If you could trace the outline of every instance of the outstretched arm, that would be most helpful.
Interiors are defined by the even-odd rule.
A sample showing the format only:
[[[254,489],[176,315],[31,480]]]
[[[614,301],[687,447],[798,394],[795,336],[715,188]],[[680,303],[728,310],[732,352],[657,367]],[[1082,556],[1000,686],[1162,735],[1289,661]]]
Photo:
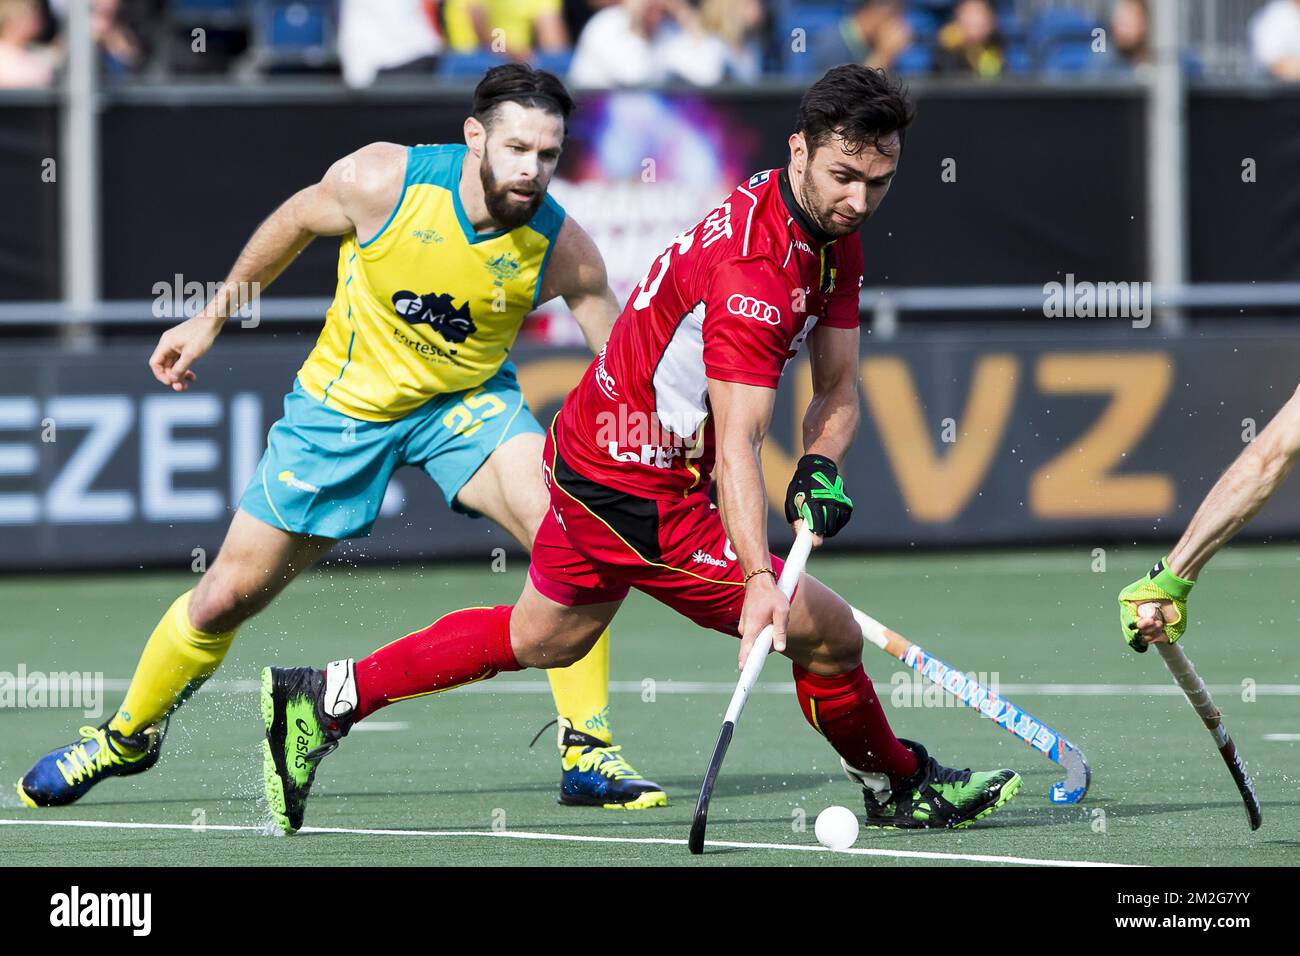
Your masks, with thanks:
[[[1300,456],[1300,388],[1252,443],[1248,445],[1212,488],[1194,515],[1184,534],[1169,556],[1169,568],[1183,579],[1194,580],[1213,555],[1248,523],[1278,489]]]
[[[566,217],[558,236],[544,275],[538,300],[539,304],[558,296],[563,297],[583,333],[586,342],[594,355],[599,352],[607,340],[621,308],[616,297],[609,286],[606,268],[599,250],[588,234],[570,217]]]
[[[185,391],[196,378],[190,366],[208,350],[226,321],[275,280],[316,236],[334,236],[376,228],[395,205],[404,173],[405,149],[394,144],[374,143],[335,162],[320,181],[295,193],[264,220],[247,242],[220,288],[200,313],[164,333],[148,362],[157,380],[177,391]]]
[[[1150,573],[1119,592],[1121,628],[1126,641],[1134,650],[1143,651],[1148,643],[1175,643],[1187,629],[1187,598],[1203,566],[1259,511],[1281,485],[1300,455],[1300,390],[1296,392],[1278,414],[1221,476],[1198,508],[1184,534],[1165,561],[1157,563]],[[1149,614],[1139,617],[1138,609],[1151,602],[1159,606],[1159,616]]]

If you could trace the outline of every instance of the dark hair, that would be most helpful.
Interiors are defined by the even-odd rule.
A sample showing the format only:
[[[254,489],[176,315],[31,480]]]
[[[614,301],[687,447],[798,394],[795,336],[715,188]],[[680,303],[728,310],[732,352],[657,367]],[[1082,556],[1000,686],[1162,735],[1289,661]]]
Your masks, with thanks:
[[[490,68],[475,88],[472,115],[487,127],[491,126],[497,107],[506,102],[515,102],[527,107],[539,108],[560,116],[566,123],[574,108],[574,102],[561,80],[553,74],[522,63],[511,63]]]
[[[855,154],[867,146],[879,147],[880,141],[897,131],[901,148],[907,128],[915,118],[915,108],[906,91],[899,82],[890,79],[884,71],[852,64],[833,67],[806,91],[800,103],[796,120],[796,132],[803,132],[810,154],[837,134],[843,138],[848,152]]]

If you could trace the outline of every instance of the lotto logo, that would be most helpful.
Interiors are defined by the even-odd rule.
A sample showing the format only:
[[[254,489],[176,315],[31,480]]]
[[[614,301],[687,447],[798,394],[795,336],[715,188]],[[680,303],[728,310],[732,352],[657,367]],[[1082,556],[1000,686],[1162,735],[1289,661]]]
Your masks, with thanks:
[[[626,463],[637,463],[663,469],[672,468],[682,453],[682,447],[643,445],[638,450],[620,451],[617,442],[608,442],[607,449],[609,456],[616,461]]]
[[[778,309],[765,301],[737,293],[732,295],[727,302],[727,309],[733,314],[744,317],[752,318],[774,326],[780,324],[780,314]]]

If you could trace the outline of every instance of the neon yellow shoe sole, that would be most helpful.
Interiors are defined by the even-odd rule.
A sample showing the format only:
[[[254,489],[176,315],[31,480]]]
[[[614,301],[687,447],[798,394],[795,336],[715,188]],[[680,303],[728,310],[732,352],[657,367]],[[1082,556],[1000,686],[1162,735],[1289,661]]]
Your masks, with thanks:
[[[283,781],[277,768],[269,739],[273,732],[275,713],[274,688],[271,667],[263,668],[261,676],[260,703],[266,737],[262,740],[263,774],[264,794],[272,817],[279,830],[287,836],[296,832],[289,819]]]
[[[20,799],[23,805],[30,809],[39,809],[38,804],[24,791],[21,780],[16,783],[15,788]]]
[[[956,830],[965,829],[988,816],[1011,801],[1023,786],[1023,778],[1018,774],[1015,774],[1001,787],[998,798],[995,802],[968,819],[949,826],[919,823],[907,826],[886,825],[864,822],[863,829],[874,830],[916,830],[947,829]]]
[[[640,810],[664,807],[668,807],[668,799],[666,793],[662,791],[650,791],[640,795],[637,799],[622,803],[609,803],[601,804],[603,809],[618,810]]]
[[[1022,778],[1017,774],[1004,784],[999,794],[999,798],[994,804],[977,814],[969,820],[953,826],[952,829],[963,829],[967,828],[977,821],[988,816],[998,809],[1006,805],[1021,789],[1023,782]]]

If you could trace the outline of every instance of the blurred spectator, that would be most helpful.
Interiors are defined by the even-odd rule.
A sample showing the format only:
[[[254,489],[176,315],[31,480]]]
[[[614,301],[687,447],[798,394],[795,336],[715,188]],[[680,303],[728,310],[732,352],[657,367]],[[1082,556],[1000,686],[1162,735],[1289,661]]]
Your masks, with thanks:
[[[1260,11],[1251,19],[1249,27],[1253,59],[1274,78],[1290,82],[1300,82],[1300,0],[1274,0]]]
[[[845,63],[856,63],[880,69],[890,69],[898,57],[912,42],[912,31],[904,15],[903,4],[898,0],[864,0],[840,22],[838,30],[828,32],[814,39],[809,49],[813,55],[817,72],[823,72],[833,66]]]
[[[0,88],[39,88],[51,86],[54,78],[54,61],[48,50],[36,46],[35,42],[45,28],[44,14],[37,0],[0,0]]]
[[[944,74],[964,74],[982,77],[995,77],[1001,75],[1005,64],[1005,45],[998,29],[996,13],[988,0],[961,0],[954,9],[952,20],[939,31],[936,44],[935,71]]]
[[[656,49],[662,42],[667,19],[671,14],[668,0],[623,0],[598,12],[589,20],[578,40],[570,70],[569,81],[577,87],[598,87],[639,86],[661,82],[664,76],[664,64]]]
[[[122,11],[120,0],[89,0],[90,6],[92,35],[98,49],[101,68],[110,76],[121,76],[137,71],[145,64],[145,51],[135,30],[127,23]],[[61,28],[66,22],[70,0],[50,0],[50,9],[61,22]],[[54,40],[56,48],[63,44],[63,36]],[[76,0],[83,3],[87,0]]]
[[[352,87],[369,86],[379,75],[415,74],[432,77],[438,56],[443,50],[443,39],[436,29],[433,9],[428,0],[342,0],[338,43],[344,81]]]
[[[726,79],[749,83],[756,81],[761,73],[760,31],[765,15],[761,0],[702,0],[698,13],[680,0],[675,16],[682,29],[669,32],[659,49],[667,73],[698,86],[712,86]]]
[[[1113,53],[1119,64],[1134,70],[1143,68],[1152,62],[1149,29],[1149,12],[1146,0],[1118,0],[1112,15],[1110,29]]]
[[[537,50],[560,53],[570,47],[570,38],[563,14],[563,0],[445,0],[444,13],[448,46],[459,53],[483,49],[505,54],[517,59],[527,59]]]
[[[109,75],[124,75],[135,71],[141,66],[144,56],[138,37],[122,20],[120,0],[91,0],[92,31],[100,53],[101,64]]]

